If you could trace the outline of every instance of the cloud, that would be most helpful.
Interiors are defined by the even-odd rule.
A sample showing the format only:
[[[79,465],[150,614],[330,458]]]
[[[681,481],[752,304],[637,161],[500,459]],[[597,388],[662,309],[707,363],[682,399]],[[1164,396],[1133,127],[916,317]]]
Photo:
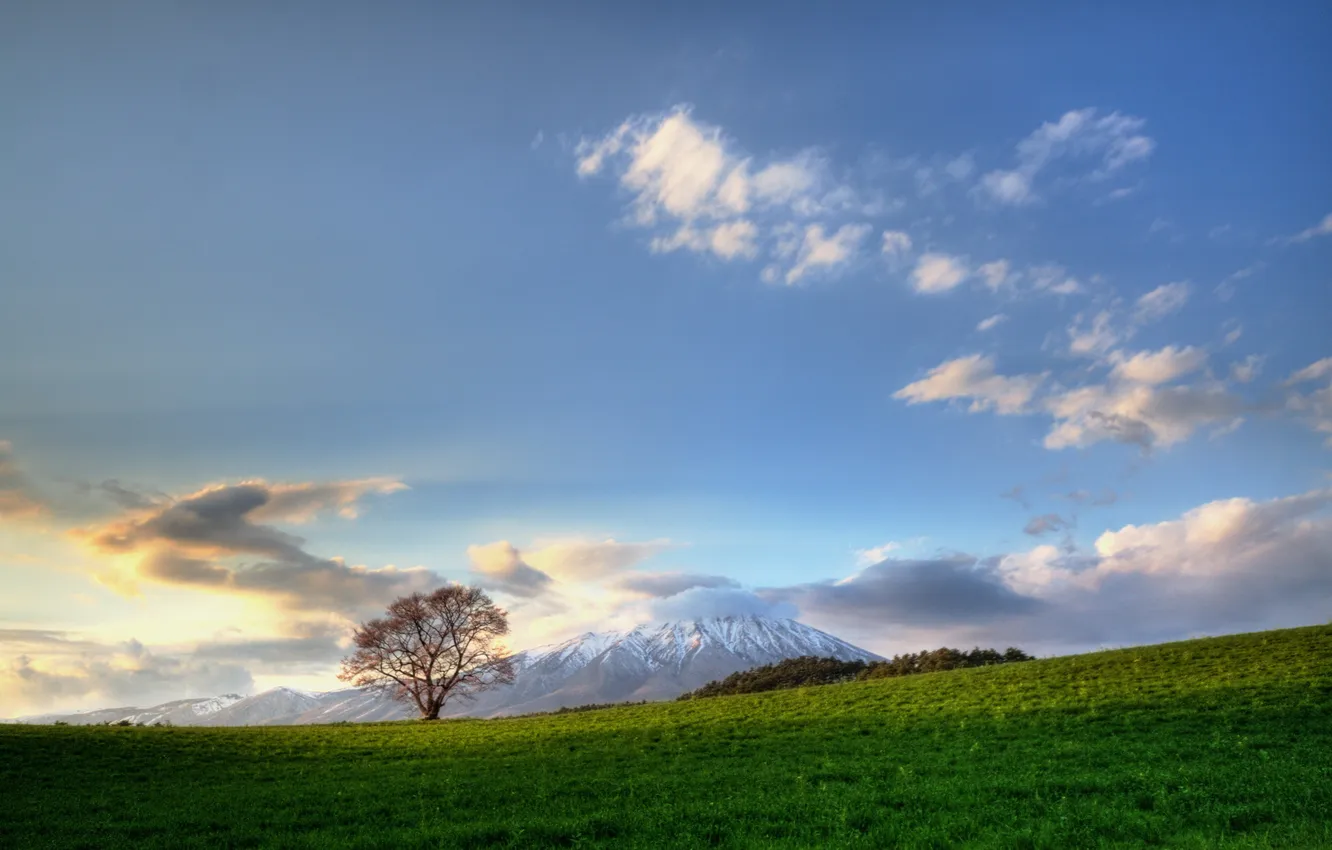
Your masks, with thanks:
[[[48,513],[48,507],[44,500],[37,494],[29,480],[19,467],[14,457],[11,443],[0,439],[0,521],[38,518]]]
[[[1004,259],[999,259],[982,265],[977,269],[977,273],[983,280],[986,286],[992,291],[996,292],[1013,282],[1015,278],[1008,261]]]
[[[1023,530],[1025,534],[1033,536],[1040,536],[1049,532],[1069,528],[1071,523],[1053,512],[1033,517],[1028,521]]]
[[[251,692],[254,684],[250,672],[241,665],[227,661],[154,651],[135,640],[112,645],[83,639],[63,631],[0,629],[0,717],[58,708],[73,709],[107,705],[152,705],[168,700]]]
[[[1120,496],[1113,490],[1107,488],[1098,495],[1086,490],[1077,490],[1064,494],[1066,499],[1077,504],[1089,504],[1093,506],[1104,506],[1114,504]]]
[[[70,531],[70,535],[96,554],[129,560],[131,568],[129,576],[107,576],[105,583],[117,589],[132,591],[138,581],[268,597],[293,610],[351,612],[378,606],[403,593],[428,589],[442,583],[442,578],[424,569],[368,568],[312,555],[304,549],[305,540],[263,522],[306,523],[319,513],[333,510],[345,518],[355,516],[360,498],[372,493],[389,493],[403,488],[398,481],[377,478],[319,484],[272,484],[262,481],[210,486],[192,494],[150,506],[96,526]]]
[[[552,541],[523,553],[523,559],[534,568],[561,582],[583,582],[597,580],[628,569],[662,552],[675,548],[680,545],[664,539],[639,542],[621,542],[611,538],[601,540],[573,538]]]
[[[1162,386],[1202,366],[1206,353],[1187,347],[1179,350],[1169,346],[1157,352],[1144,352],[1128,357],[1118,353],[1104,361],[1116,364],[1110,382],[1067,388],[1054,386],[1038,399],[1047,374],[997,375],[991,357],[976,354],[947,361],[929,371],[926,377],[899,390],[893,396],[910,404],[969,399],[968,413],[992,411],[1000,415],[1047,413],[1054,421],[1042,444],[1053,450],[1090,445],[1104,441],[1137,445],[1145,452],[1169,446],[1188,438],[1200,427],[1227,423],[1242,413],[1261,409],[1232,394],[1218,382],[1191,385]],[[1317,401],[1305,403],[1312,410]]]
[[[1286,237],[1279,237],[1270,241],[1275,244],[1293,244],[1302,243],[1318,237],[1332,235],[1332,213],[1330,213],[1317,223],[1293,235]]]
[[[944,167],[945,172],[952,178],[959,181],[964,180],[971,175],[975,168],[975,162],[973,157],[969,154],[962,154],[948,162]]]
[[[1199,427],[1228,421],[1250,408],[1243,400],[1214,385],[1161,387],[1147,384],[1123,383],[1111,385],[1090,385],[1051,395],[1043,402],[1055,421],[1043,444],[1050,449],[1082,447],[1105,441],[1139,445],[1145,452],[1157,447],[1167,447],[1188,438]]]
[[[1231,345],[1240,339],[1243,334],[1243,325],[1233,320],[1232,320],[1223,325],[1223,329],[1227,328],[1224,338],[1224,345]]]
[[[1065,268],[1056,264],[1044,264],[1029,267],[1026,272],[1026,276],[1033,290],[1056,295],[1069,295],[1079,293],[1083,291],[1082,285],[1078,279],[1068,274]]]
[[[98,492],[120,508],[137,511],[151,509],[170,499],[166,494],[155,492],[144,492],[123,486],[119,481],[111,479],[89,488]]]
[[[1243,280],[1262,270],[1266,265],[1262,262],[1256,262],[1229,275],[1219,284],[1215,287],[1214,292],[1220,301],[1229,301],[1235,294],[1239,281]]]
[[[1094,107],[1067,112],[1056,121],[1043,124],[1017,145],[1017,163],[1013,169],[992,171],[982,176],[977,191],[997,203],[1016,206],[1029,204],[1038,200],[1034,185],[1037,177],[1058,160],[1096,162],[1095,169],[1081,178],[1096,180],[1105,179],[1129,164],[1146,159],[1156,146],[1151,138],[1139,132],[1145,123],[1143,119],[1118,113],[1100,114]]]
[[[1128,357],[1118,353],[1112,360],[1116,364],[1111,374],[1112,379],[1154,386],[1172,382],[1183,376],[1201,369],[1206,363],[1208,355],[1206,351],[1189,346],[1177,348],[1172,345],[1156,351],[1142,351]]]
[[[974,354],[945,362],[931,369],[925,378],[910,384],[895,393],[893,397],[911,404],[957,399],[970,401],[969,412],[977,412],[992,409],[1003,415],[1026,412],[1045,375],[1002,376],[995,373],[993,359],[988,356]]]
[[[1230,373],[1232,379],[1240,383],[1251,383],[1260,373],[1265,357],[1258,355],[1249,355],[1245,360],[1231,364]]]
[[[654,600],[649,610],[650,619],[654,621],[666,621],[734,616],[757,616],[775,618],[794,618],[798,612],[796,606],[783,600],[766,598],[760,593],[725,587],[695,587],[669,597]]]
[[[1332,356],[1315,362],[1295,372],[1284,382],[1286,387],[1293,387],[1326,379],[1327,383],[1322,387],[1306,393],[1290,390],[1286,400],[1286,407],[1297,416],[1305,420],[1318,433],[1328,434],[1327,444],[1332,447]]]
[[[1141,324],[1157,321],[1182,308],[1187,301],[1190,293],[1190,285],[1186,280],[1161,285],[1137,299],[1134,319]]]
[[[874,205],[862,202],[853,188],[830,179],[826,162],[812,150],[762,163],[741,152],[719,127],[696,120],[688,106],[678,106],[666,112],[633,116],[602,137],[585,139],[576,148],[578,174],[586,178],[609,170],[630,197],[628,222],[654,233],[648,245],[655,254],[681,250],[710,255],[724,261],[756,259],[766,254],[769,259],[763,275],[765,280],[795,283],[815,269],[828,270],[848,262],[869,230],[869,225],[860,223],[831,224],[827,219],[851,212],[870,213]],[[785,234],[802,234],[792,246]]]
[[[1067,331],[1070,340],[1069,353],[1074,355],[1099,358],[1104,355],[1119,342],[1120,334],[1112,326],[1112,313],[1102,310],[1092,318],[1090,325],[1083,325],[1084,318],[1082,314],[1077,315]]]
[[[1315,362],[1291,374],[1285,383],[1291,385],[1320,380],[1327,377],[1332,377],[1332,356]]]
[[[911,274],[911,283],[914,290],[919,293],[935,294],[951,290],[967,279],[971,273],[963,258],[937,253],[926,253],[921,256]]]
[[[195,644],[188,652],[188,656],[195,661],[213,661],[243,665],[251,672],[267,674],[306,674],[328,672],[346,653],[344,642],[348,637],[347,631],[340,627],[300,625],[294,630],[299,633],[294,636],[220,640]]]
[[[1093,649],[1108,642],[1120,645],[1181,639],[1201,633],[1226,633],[1324,622],[1332,594],[1332,490],[1315,492],[1263,502],[1240,498],[1211,501],[1168,521],[1107,529],[1086,552],[1048,543],[987,558],[961,553],[920,561],[885,561],[843,579],[759,590],[761,598],[797,605],[802,620],[836,629],[842,635],[859,632],[881,646],[888,635],[897,645],[1018,645],[1029,651],[1064,653]]]
[[[725,576],[696,574],[676,572],[664,572],[660,573],[632,573],[623,577],[614,585],[616,589],[632,595],[657,598],[665,598],[674,596],[695,588],[740,588],[739,583],[733,579]]]
[[[468,546],[467,553],[473,569],[483,586],[519,597],[534,597],[548,589],[552,581],[550,576],[524,562],[518,550],[509,541],[497,541],[489,544]]]
[[[976,326],[976,330],[982,332],[989,331],[1008,319],[1005,314],[999,313],[990,316],[980,321]]]
[[[867,566],[878,563],[888,558],[890,553],[901,549],[901,544],[891,541],[878,546],[856,551],[857,563],[862,566]]]
[[[891,259],[900,258],[910,251],[913,243],[909,235],[903,231],[883,231],[882,238],[881,254]]]
[[[837,622],[856,621],[861,625],[883,625],[887,623],[938,624],[985,620],[1032,613],[1041,607],[1041,601],[1017,593],[1007,587],[992,566],[965,554],[930,560],[888,560],[875,564],[839,581],[824,581],[786,587],[761,589],[756,593],[763,599],[795,605],[802,614]]]
[[[794,264],[787,271],[784,278],[787,285],[796,283],[811,271],[831,269],[846,263],[855,255],[861,242],[870,230],[869,225],[844,225],[831,235],[826,236],[822,225],[812,224],[805,227]]]

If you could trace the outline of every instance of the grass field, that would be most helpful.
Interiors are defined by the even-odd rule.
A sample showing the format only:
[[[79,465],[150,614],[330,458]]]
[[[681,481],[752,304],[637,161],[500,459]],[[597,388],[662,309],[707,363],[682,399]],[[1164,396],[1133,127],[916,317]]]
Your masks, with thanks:
[[[232,729],[0,726],[0,847],[392,847],[933,847],[1074,848],[1162,846],[1332,848],[1332,625],[1112,651],[1004,666],[770,693],[506,720]]]

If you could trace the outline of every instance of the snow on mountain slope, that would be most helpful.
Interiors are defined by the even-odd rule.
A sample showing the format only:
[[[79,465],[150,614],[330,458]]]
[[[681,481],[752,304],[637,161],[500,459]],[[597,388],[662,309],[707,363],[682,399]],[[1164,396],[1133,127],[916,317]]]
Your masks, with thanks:
[[[869,660],[879,657],[819,630],[791,620],[744,616],[645,624],[623,632],[589,633],[553,646],[539,647],[516,655],[515,662],[518,669],[514,685],[483,694],[476,702],[456,704],[451,715],[491,716],[550,710],[585,703],[668,699],[739,670],[806,655]]]
[[[737,671],[802,656],[873,660],[879,656],[794,620],[743,616],[644,624],[628,630],[584,634],[559,643],[530,649],[514,655],[515,683],[482,694],[475,701],[455,701],[446,707],[446,716],[497,716],[543,711],[590,703],[669,699]],[[132,722],[219,726],[276,725],[393,720],[415,716],[414,709],[376,692],[351,688],[321,693],[278,687],[249,697],[227,695],[206,700],[182,700],[147,709],[119,708],[71,715],[24,718],[20,722],[102,723],[128,719]]]
[[[196,725],[220,726],[279,725],[294,722],[295,718],[317,706],[321,695],[284,687],[278,687],[237,701],[214,713],[200,719]]]
[[[151,725],[157,723],[176,725],[197,725],[218,712],[243,699],[239,694],[227,694],[210,698],[176,700],[149,708],[121,707],[66,714],[53,714],[22,718],[17,722],[32,723],[48,723],[63,722],[72,725],[94,725],[127,721],[133,724]]]

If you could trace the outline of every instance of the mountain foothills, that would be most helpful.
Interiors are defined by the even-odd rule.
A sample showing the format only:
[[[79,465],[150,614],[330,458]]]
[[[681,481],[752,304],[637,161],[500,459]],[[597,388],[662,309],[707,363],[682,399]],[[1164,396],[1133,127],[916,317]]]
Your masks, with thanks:
[[[590,632],[556,644],[529,649],[514,655],[515,683],[481,694],[476,700],[447,706],[444,715],[490,717],[548,711],[583,704],[670,699],[740,671],[806,656],[865,662],[881,657],[795,620],[742,616],[643,624],[625,631]],[[353,688],[317,693],[279,687],[249,697],[231,694],[203,699],[174,701],[149,708],[122,707],[70,714],[52,714],[22,718],[20,722],[89,725],[126,721],[136,725],[234,726],[311,724],[396,720],[414,716],[411,708],[380,693]]]

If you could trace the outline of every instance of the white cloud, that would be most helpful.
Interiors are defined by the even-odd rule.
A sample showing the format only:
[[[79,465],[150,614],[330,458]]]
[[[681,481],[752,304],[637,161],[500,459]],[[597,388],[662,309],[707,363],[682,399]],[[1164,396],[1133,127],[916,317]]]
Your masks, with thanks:
[[[784,278],[787,284],[795,284],[812,270],[828,270],[847,263],[856,253],[860,243],[870,231],[869,225],[844,225],[831,235],[826,237],[822,225],[813,224],[806,227],[794,265],[789,268]]]
[[[1027,270],[1026,275],[1034,290],[1059,295],[1067,295],[1076,294],[1082,291],[1082,286],[1078,279],[1069,275],[1063,267],[1056,264],[1045,264],[1031,267]]]
[[[974,158],[969,154],[962,154],[948,162],[944,167],[947,174],[955,180],[961,181],[969,177],[974,170],[975,166]]]
[[[1274,242],[1288,244],[1302,243],[1318,237],[1332,235],[1332,213],[1330,213],[1314,225],[1291,236],[1272,240]]]
[[[977,354],[947,361],[931,369],[926,377],[895,392],[894,397],[912,404],[956,399],[971,400],[969,412],[977,412],[992,409],[1001,414],[1012,414],[1026,412],[1045,375],[1002,376],[995,373],[993,358]]]
[[[1074,355],[1080,356],[1099,357],[1105,354],[1119,342],[1119,333],[1111,327],[1112,315],[1107,311],[1100,311],[1092,319],[1090,326],[1082,326],[1083,316],[1079,313],[1074,322],[1067,330],[1070,339],[1069,352]]]
[[[1000,313],[989,316],[982,320],[977,325],[975,330],[983,332],[992,329],[1008,319],[1007,315]]]
[[[1191,346],[1177,348],[1172,345],[1156,351],[1143,351],[1126,358],[1122,353],[1112,359],[1116,363],[1111,376],[1117,380],[1154,386],[1171,382],[1185,375],[1201,369],[1207,360],[1207,352]]]
[[[1190,285],[1186,280],[1161,285],[1138,298],[1134,315],[1136,322],[1145,323],[1156,321],[1182,308],[1187,301],[1190,293]]]
[[[1095,543],[1095,551],[1102,560],[1095,571],[1099,574],[1129,572],[1156,574],[1168,573],[1214,576],[1232,569],[1237,551],[1258,549],[1282,536],[1299,533],[1300,520],[1332,503],[1332,491],[1322,490],[1265,502],[1255,502],[1246,498],[1233,498],[1214,501],[1188,511],[1180,519],[1143,526],[1130,525],[1100,534]],[[1322,521],[1323,531],[1327,531],[1327,523]],[[1323,569],[1330,564],[1325,559]]]
[[[980,186],[985,193],[998,202],[1010,205],[1022,205],[1032,202],[1035,198],[1031,186],[1031,176],[1020,171],[1000,171],[991,171],[982,177]]]
[[[758,249],[755,241],[758,234],[757,227],[749,220],[739,219],[721,224],[714,228],[710,235],[709,246],[716,255],[725,259],[737,257],[753,258],[757,255]]]
[[[849,260],[870,228],[865,224],[827,221],[851,213],[869,215],[876,204],[864,202],[854,188],[830,180],[824,159],[809,151],[759,164],[739,150],[720,128],[695,120],[689,108],[681,106],[664,113],[634,116],[603,137],[583,140],[577,147],[577,172],[585,178],[608,170],[630,194],[629,222],[652,232],[648,245],[655,254],[683,250],[727,260],[753,260],[769,254],[762,276],[765,281],[795,283],[812,270],[833,268]],[[787,246],[790,232],[805,234],[792,249]],[[810,222],[816,216],[826,220]]]
[[[933,294],[945,292],[954,288],[969,277],[970,271],[966,264],[965,259],[940,253],[926,253],[921,256],[911,274],[912,287],[916,292]]]
[[[1286,381],[1287,385],[1319,380],[1325,377],[1332,376],[1332,356],[1315,362],[1293,373]]]
[[[1220,301],[1228,301],[1233,297],[1237,289],[1238,282],[1247,278],[1262,270],[1266,265],[1261,262],[1257,262],[1240,269],[1227,276],[1222,282],[1215,287],[1214,292]]]
[[[1092,385],[1068,390],[1045,398],[1045,408],[1056,419],[1043,444],[1050,449],[1084,447],[1103,441],[1136,444],[1146,452],[1156,447],[1167,447],[1188,438],[1201,426],[1229,421],[1247,408],[1242,400],[1215,386],[1155,386],[1145,383],[1124,382],[1112,385]]]
[[[1304,394],[1292,391],[1287,398],[1287,407],[1298,416],[1308,421],[1311,427],[1318,433],[1328,434],[1327,444],[1332,447],[1332,356],[1315,362],[1293,373],[1284,384],[1288,387],[1328,379],[1323,387]]]
[[[1001,204],[1024,205],[1038,200],[1034,188],[1035,178],[1052,163],[1058,160],[1095,160],[1098,164],[1085,178],[1095,180],[1104,179],[1129,164],[1147,158],[1154,149],[1155,141],[1139,132],[1144,124],[1143,119],[1114,112],[1103,116],[1093,107],[1065,113],[1058,121],[1045,123],[1017,145],[1017,166],[1012,169],[991,171],[982,177],[978,187],[982,194]]]
[[[900,543],[891,541],[878,546],[856,550],[857,564],[862,567],[870,566],[883,561],[889,557],[891,553],[902,548]]]
[[[1250,383],[1258,376],[1265,358],[1259,355],[1249,355],[1244,361],[1232,363],[1230,373],[1233,380],[1242,383]]]
[[[976,270],[991,291],[996,291],[1013,282],[1015,277],[1011,270],[1009,261],[1005,259],[999,259],[982,265]]]
[[[1227,330],[1224,337],[1224,345],[1231,345],[1240,339],[1243,333],[1243,325],[1235,321],[1232,326]],[[1223,325],[1223,328],[1227,326]]]
[[[912,247],[912,240],[907,233],[900,231],[884,231],[882,237],[882,252],[886,257],[897,258],[909,252]]]

